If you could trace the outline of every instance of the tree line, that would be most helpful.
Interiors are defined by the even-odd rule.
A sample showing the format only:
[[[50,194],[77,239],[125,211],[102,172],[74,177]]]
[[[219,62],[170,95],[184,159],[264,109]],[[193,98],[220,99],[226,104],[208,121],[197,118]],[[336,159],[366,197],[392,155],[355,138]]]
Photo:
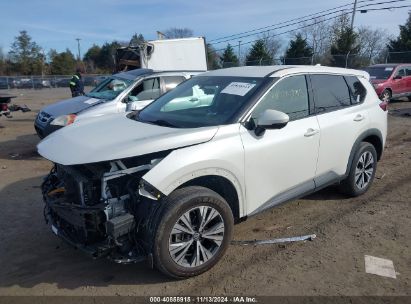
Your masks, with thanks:
[[[213,44],[207,44],[207,52],[209,69],[244,65],[299,64],[311,64],[320,63],[324,65],[337,66],[362,67],[374,63],[385,62],[389,52],[408,52],[398,60],[411,62],[411,12],[405,24],[400,26],[400,34],[396,37],[389,37],[384,30],[364,26],[353,29],[351,28],[349,15],[342,15],[332,22],[318,19],[310,24],[306,24],[300,31],[293,33],[282,54],[283,42],[274,32],[263,34],[250,44],[241,46],[244,52],[239,54],[240,48],[236,51],[232,44],[228,44],[223,50],[217,51]],[[63,75],[72,74],[77,68],[81,68],[88,73],[112,73],[115,68],[114,54],[117,48],[124,46],[136,46],[145,41],[143,34],[134,34],[129,41],[117,41],[107,42],[101,45],[93,44],[84,54],[83,58],[78,58],[68,49],[59,53],[53,48],[46,53],[44,49],[34,41],[27,31],[22,30],[14,40],[7,55],[0,49],[0,75]],[[160,33],[166,38],[181,38],[193,36],[193,30],[186,28],[171,28]]]

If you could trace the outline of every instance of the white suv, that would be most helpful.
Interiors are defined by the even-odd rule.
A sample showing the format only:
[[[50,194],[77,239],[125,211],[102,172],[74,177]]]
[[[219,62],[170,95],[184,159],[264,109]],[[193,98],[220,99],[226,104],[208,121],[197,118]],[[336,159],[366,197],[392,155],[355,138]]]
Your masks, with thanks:
[[[41,186],[46,205],[45,215],[55,234],[96,257],[106,256],[120,263],[134,262],[148,257],[152,264],[168,275],[179,278],[197,275],[211,268],[221,258],[230,242],[234,223],[283,202],[300,197],[332,184],[340,184],[341,190],[351,196],[361,195],[370,187],[385,143],[387,127],[386,105],[380,103],[366,72],[318,66],[268,66],[231,68],[208,72],[186,81],[139,112],[110,115],[73,124],[50,135],[38,145],[38,152],[56,164]]]

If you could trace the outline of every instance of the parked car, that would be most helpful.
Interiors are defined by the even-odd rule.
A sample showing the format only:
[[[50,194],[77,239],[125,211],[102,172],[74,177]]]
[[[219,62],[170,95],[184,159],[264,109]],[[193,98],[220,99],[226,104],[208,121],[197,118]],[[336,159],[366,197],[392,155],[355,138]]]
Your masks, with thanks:
[[[0,77],[0,89],[9,89],[8,80],[7,82],[7,77]]]
[[[386,106],[378,98],[369,81],[368,72],[317,66],[268,66],[264,67],[242,67],[216,70],[193,77],[159,98],[139,112],[123,113],[80,121],[49,136],[38,145],[38,153],[56,164],[42,185],[46,219],[54,233],[76,247],[84,250],[95,257],[107,256],[122,264],[147,258],[160,270],[169,276],[180,278],[197,275],[211,268],[223,255],[230,243],[234,224],[283,202],[298,198],[332,184],[339,184],[340,189],[350,196],[357,196],[366,192],[372,184],[386,139],[387,125]],[[199,90],[207,97],[200,100],[197,96]]]
[[[411,64],[378,64],[369,67],[365,69],[370,75],[370,79],[377,93],[381,100],[389,102],[392,98],[407,97],[411,97]]]
[[[98,116],[115,113],[141,109],[145,106],[164,93],[172,89],[177,85],[199,72],[182,71],[174,72],[155,72],[149,69],[140,69],[113,75],[101,81],[98,86],[84,96],[80,96],[60,101],[42,108],[35,121],[34,127],[39,137],[42,138],[57,130],[78,120]]]

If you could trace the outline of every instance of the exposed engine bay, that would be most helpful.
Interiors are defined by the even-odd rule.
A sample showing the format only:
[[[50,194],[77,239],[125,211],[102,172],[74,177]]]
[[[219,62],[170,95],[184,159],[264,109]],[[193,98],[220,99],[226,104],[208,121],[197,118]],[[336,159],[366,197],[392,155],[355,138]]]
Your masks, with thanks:
[[[166,151],[132,158],[106,162],[78,165],[64,166],[56,163],[42,185],[42,192],[45,203],[44,215],[47,223],[51,225],[53,232],[70,244],[90,254],[95,258],[106,256],[120,263],[138,262],[150,256],[153,230],[160,211],[161,200],[165,198],[163,194],[143,180],[142,176],[152,168],[170,152]]]

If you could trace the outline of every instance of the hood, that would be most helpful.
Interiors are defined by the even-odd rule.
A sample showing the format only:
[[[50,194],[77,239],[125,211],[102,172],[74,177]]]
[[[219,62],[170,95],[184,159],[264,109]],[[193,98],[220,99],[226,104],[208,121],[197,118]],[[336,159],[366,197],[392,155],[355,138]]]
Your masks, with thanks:
[[[217,131],[218,127],[209,127],[185,129],[179,128],[171,128],[140,122],[127,118],[125,113],[107,115],[76,122],[53,133],[40,142],[37,147],[39,154],[50,161],[64,165],[70,165],[91,163],[119,159],[136,156],[202,143],[211,140]]]
[[[61,115],[72,114],[76,114],[86,109],[101,103],[106,100],[102,100],[85,96],[78,96],[70,99],[62,100],[47,106],[40,110],[49,114],[54,117],[57,117]]]

